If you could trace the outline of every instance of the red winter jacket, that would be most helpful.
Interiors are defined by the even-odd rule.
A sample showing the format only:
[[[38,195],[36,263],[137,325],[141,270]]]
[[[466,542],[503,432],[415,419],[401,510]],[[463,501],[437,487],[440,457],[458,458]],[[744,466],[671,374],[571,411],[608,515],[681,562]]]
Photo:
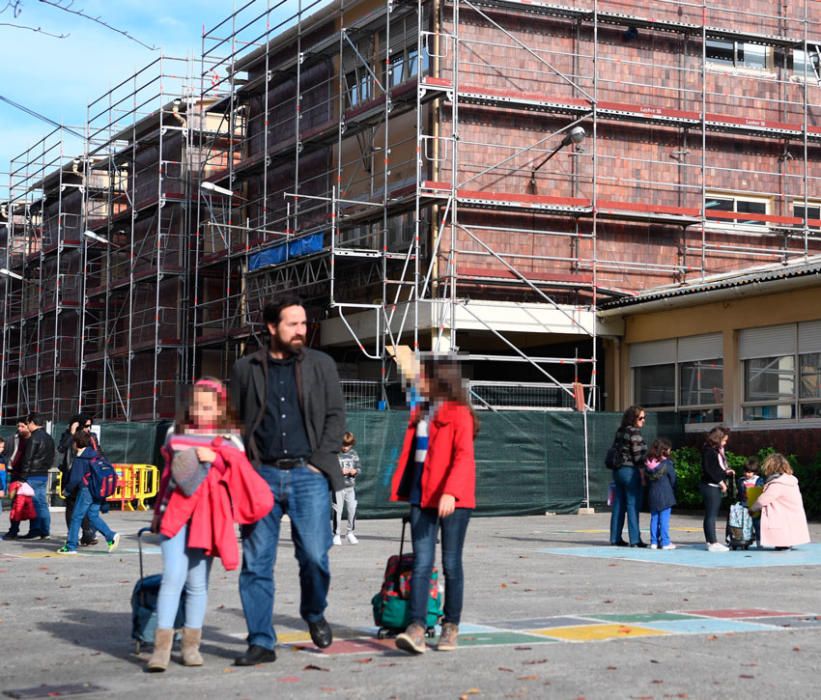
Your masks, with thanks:
[[[470,410],[461,403],[447,402],[440,406],[430,422],[429,431],[429,443],[421,480],[421,508],[438,508],[439,500],[444,493],[455,497],[457,508],[475,508],[474,422]],[[408,501],[414,472],[413,460],[417,410],[413,412],[404,438],[402,450],[392,481],[392,501]]]
[[[226,570],[236,569],[239,564],[239,551],[233,523],[248,524],[256,522],[269,513],[273,507],[273,496],[268,485],[253,468],[242,451],[217,437],[210,446],[218,455],[205,479],[191,496],[185,496],[181,490],[175,489],[169,497],[160,526],[160,533],[169,537],[174,537],[187,522],[189,526],[187,545],[192,548],[204,549],[206,555],[220,557]]]

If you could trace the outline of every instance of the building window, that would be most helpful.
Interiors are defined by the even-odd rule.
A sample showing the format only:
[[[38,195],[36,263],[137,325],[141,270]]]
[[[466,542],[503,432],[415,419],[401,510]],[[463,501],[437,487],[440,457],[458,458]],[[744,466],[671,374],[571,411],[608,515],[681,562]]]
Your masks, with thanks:
[[[676,411],[685,423],[717,423],[723,421],[723,342],[722,333],[634,344],[630,348],[630,361],[633,377],[633,390],[634,402],[648,409]]]
[[[706,59],[708,64],[758,70],[764,70],[772,68],[773,62],[773,48],[766,45],[722,39],[713,38],[706,41],[705,50]]]
[[[730,193],[715,193],[707,192],[705,196],[705,215],[719,222],[755,226],[766,226],[766,221],[743,217],[744,214],[766,215],[770,213],[770,200],[766,198]],[[714,212],[733,212],[740,215],[736,217],[718,216],[710,216]]]
[[[788,68],[792,69],[793,74],[795,77],[821,80],[821,56],[817,47],[807,52],[796,49],[788,56]]]
[[[821,229],[821,203],[809,201],[805,207],[803,202],[799,203],[793,202],[793,216],[805,220],[799,224],[795,224],[795,228],[804,228],[804,224],[806,223],[807,228],[817,229]]]
[[[744,421],[821,419],[821,320],[766,328],[743,330],[739,337],[739,355],[742,360],[744,385],[742,412]]]
[[[364,66],[357,66],[357,68],[347,73],[345,78],[348,108],[355,107],[371,99],[373,83],[372,77],[368,71]]]

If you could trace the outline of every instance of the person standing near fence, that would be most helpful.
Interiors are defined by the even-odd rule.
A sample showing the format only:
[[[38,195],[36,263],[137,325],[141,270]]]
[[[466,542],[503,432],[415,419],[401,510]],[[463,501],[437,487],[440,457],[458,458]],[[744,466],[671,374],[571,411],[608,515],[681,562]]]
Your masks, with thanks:
[[[2,499],[5,497],[8,484],[7,476],[7,463],[8,461],[6,453],[6,442],[4,438],[0,437],[0,515],[2,512]]]
[[[242,528],[243,559],[240,580],[240,595],[248,629],[248,651],[234,661],[238,667],[276,661],[276,636],[272,622],[275,589],[274,574],[282,515],[289,515],[299,571],[301,593],[300,616],[307,622],[314,645],[322,649],[332,644],[333,632],[324,616],[330,582],[329,550],[332,546],[329,493],[344,488],[338,456],[345,427],[344,399],[335,362],[328,355],[306,347],[307,315],[300,298],[285,294],[277,302],[265,304],[263,315],[271,345],[237,361],[233,367],[230,387],[232,404],[239,419],[248,456],[274,494],[274,509],[259,522]]]
[[[735,473],[728,465],[725,452],[725,447],[729,439],[729,429],[722,427],[716,427],[709,432],[702,450],[701,475],[699,490],[704,500],[705,512],[703,522],[703,528],[706,544],[706,549],[711,552],[726,552],[730,549],[718,539],[716,533],[716,524],[722,499],[727,492],[729,479],[735,479]]]
[[[459,363],[453,358],[434,358],[423,363],[418,380],[418,388],[425,401],[412,414],[405,436],[397,468],[392,478],[391,501],[409,501],[414,560],[410,598],[410,625],[396,638],[396,647],[418,655],[426,650],[425,634],[431,576],[434,564],[437,533],[441,529],[442,557],[445,586],[444,614],[441,635],[436,648],[441,651],[456,650],[464,593],[464,579],[462,557],[467,528],[475,505],[476,467],[474,453],[474,440],[478,427],[462,378]]]
[[[45,539],[49,538],[51,520],[50,516],[47,491],[49,470],[55,465],[55,443],[45,429],[45,419],[37,414],[32,413],[26,419],[26,426],[30,435],[26,443],[21,466],[20,480],[28,483],[34,491],[33,503],[37,511],[37,516],[31,523],[29,532],[20,539],[32,539],[36,538]]]
[[[643,466],[647,447],[641,432],[646,419],[646,413],[642,407],[633,405],[624,412],[620,426],[616,433],[613,445],[619,448],[620,464],[612,473],[615,484],[615,498],[611,513],[610,530],[610,544],[616,546],[647,547],[640,536],[639,513],[644,482]],[[625,542],[622,535],[626,515],[630,542]]]
[[[343,507],[347,509],[347,531],[346,538],[349,544],[358,545],[358,539],[355,534],[357,500],[355,490],[355,481],[361,470],[361,463],[357,451],[353,448],[357,440],[352,432],[346,432],[343,437],[342,447],[339,456],[340,467],[344,478],[344,488],[334,493],[333,516],[333,545],[341,545],[342,543],[340,527],[343,513]]]

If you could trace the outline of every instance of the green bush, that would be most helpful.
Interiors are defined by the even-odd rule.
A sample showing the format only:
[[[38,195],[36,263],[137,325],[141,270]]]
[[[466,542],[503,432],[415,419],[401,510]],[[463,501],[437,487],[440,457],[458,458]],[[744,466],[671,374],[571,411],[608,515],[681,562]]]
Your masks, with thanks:
[[[701,477],[701,450],[693,447],[683,447],[671,453],[676,468],[677,480],[677,502],[680,509],[702,509],[703,500],[698,488]],[[807,517],[821,516],[821,452],[812,465],[800,465],[795,455],[786,455],[799,481]],[[735,472],[737,476],[743,475],[747,457],[726,451],[727,463]],[[764,448],[756,454],[762,463],[764,458],[775,451],[773,448]]]

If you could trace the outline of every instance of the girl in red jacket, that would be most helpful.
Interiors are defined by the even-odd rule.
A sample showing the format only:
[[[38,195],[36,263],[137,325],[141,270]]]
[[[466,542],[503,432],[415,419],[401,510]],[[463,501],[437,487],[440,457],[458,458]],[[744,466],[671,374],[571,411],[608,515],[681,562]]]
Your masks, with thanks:
[[[411,581],[410,624],[396,639],[397,648],[414,653],[422,653],[426,650],[425,631],[430,579],[434,562],[437,530],[441,528],[442,557],[445,586],[444,618],[437,650],[450,651],[456,648],[459,623],[462,609],[464,584],[462,554],[467,527],[475,502],[474,437],[478,430],[478,423],[470,406],[458,363],[452,359],[433,359],[423,363],[418,381],[418,389],[426,402],[412,412],[398,465],[392,481],[392,500],[407,500],[411,506],[410,520],[414,555],[414,567]]]
[[[239,559],[234,523],[249,524],[265,516],[274,505],[270,490],[245,457],[244,449],[229,414],[226,388],[219,380],[204,377],[193,385],[188,413],[176,423],[163,448],[166,465],[159,491],[152,530],[162,535],[163,573],[157,604],[157,624],[153,653],[147,664],[147,671],[164,671],[169,664],[174,632],[173,627],[183,588],[186,592],[185,609],[185,624],[182,635],[182,663],[187,666],[201,666],[203,662],[199,649],[207,602],[208,577],[214,556],[220,556],[227,571],[237,568]]]

